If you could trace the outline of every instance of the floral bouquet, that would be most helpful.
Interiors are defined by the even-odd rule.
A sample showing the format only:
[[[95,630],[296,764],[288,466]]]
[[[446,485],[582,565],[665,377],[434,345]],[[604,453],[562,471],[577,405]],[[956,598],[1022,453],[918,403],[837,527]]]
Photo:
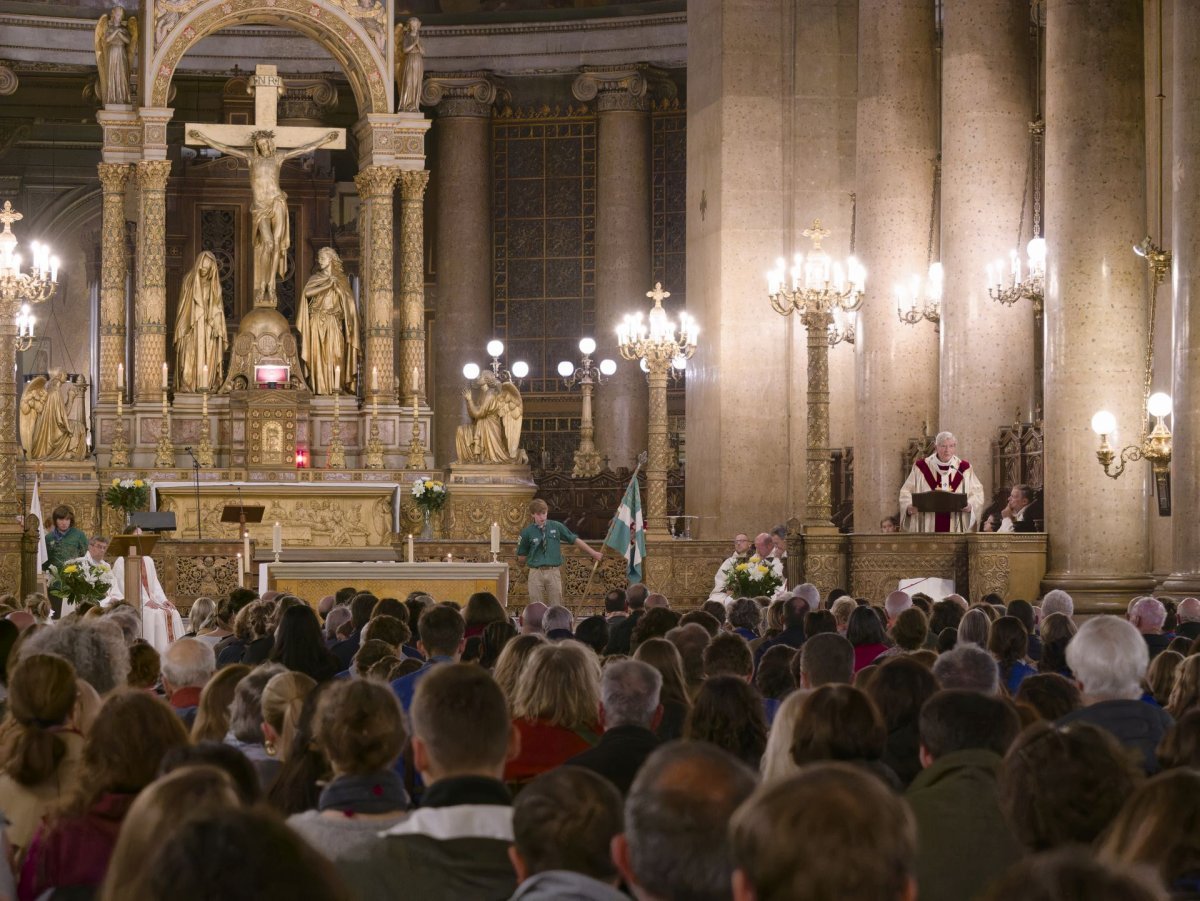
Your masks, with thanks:
[[[447,498],[447,492],[445,484],[441,481],[428,479],[424,480],[417,479],[413,484],[412,493],[415,502],[424,512],[431,512],[439,510],[445,505]]]
[[[732,598],[751,597],[771,597],[784,581],[776,574],[772,566],[762,560],[759,555],[754,554],[747,561],[736,564],[727,576],[725,590]]]
[[[112,570],[107,564],[93,565],[81,560],[67,563],[61,567],[52,566],[49,568],[54,586],[50,591],[54,595],[77,604],[87,602],[98,603],[107,597],[114,580]]]
[[[141,479],[114,479],[105,494],[105,501],[110,508],[121,512],[128,518],[129,514],[141,509],[147,505],[149,498],[149,484]]]

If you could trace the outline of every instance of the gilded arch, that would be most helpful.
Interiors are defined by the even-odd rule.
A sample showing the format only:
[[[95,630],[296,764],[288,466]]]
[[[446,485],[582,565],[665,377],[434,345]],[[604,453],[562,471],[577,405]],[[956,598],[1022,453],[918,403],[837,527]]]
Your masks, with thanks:
[[[360,115],[392,112],[393,76],[390,61],[393,51],[390,34],[384,37],[382,49],[358,21],[334,0],[203,0],[180,18],[157,46],[144,72],[145,83],[150,85],[145,102],[148,107],[165,108],[174,71],[185,53],[203,38],[225,27],[252,24],[283,25],[310,37],[330,52],[345,71],[356,99]]]

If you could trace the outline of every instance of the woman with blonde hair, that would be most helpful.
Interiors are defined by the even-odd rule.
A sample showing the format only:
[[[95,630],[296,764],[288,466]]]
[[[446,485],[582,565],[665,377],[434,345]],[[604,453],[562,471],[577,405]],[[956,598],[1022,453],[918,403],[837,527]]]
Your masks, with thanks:
[[[660,698],[664,712],[655,736],[663,742],[680,738],[691,704],[683,672],[682,658],[676,645],[668,639],[654,638],[641,643],[633,655],[634,659],[647,663],[660,672],[663,680]]]
[[[194,744],[204,741],[222,741],[228,732],[230,720],[230,710],[238,684],[251,672],[251,668],[243,664],[233,664],[217,671],[205,685],[201,693],[196,715],[191,731],[191,739]]]
[[[198,637],[212,630],[217,625],[217,606],[215,601],[208,597],[198,597],[193,603],[188,612],[188,631],[185,637]]]
[[[793,759],[791,747],[796,724],[805,698],[808,692],[797,691],[787,696],[778,709],[768,735],[766,747],[763,753],[760,766],[763,784],[784,779],[798,773],[800,768]]]
[[[1176,677],[1166,708],[1167,712],[1176,720],[1181,719],[1188,712],[1200,706],[1200,656],[1194,654],[1184,659],[1177,670]]]
[[[1152,660],[1146,674],[1145,681],[1147,690],[1150,695],[1160,707],[1166,707],[1177,678],[1179,668],[1185,658],[1181,653],[1167,650],[1160,653]]]
[[[300,716],[306,696],[316,687],[316,683],[311,677],[299,672],[289,671],[274,676],[265,684],[261,698],[264,745],[266,752],[280,760],[287,760],[292,751]]]
[[[958,646],[968,643],[972,643],[986,650],[988,646],[988,640],[992,622],[983,608],[978,606],[972,608],[965,614],[958,627]]]
[[[329,859],[336,860],[375,840],[377,835],[404,819],[410,802],[401,779],[392,767],[399,757],[406,737],[399,702],[389,686],[365,680],[342,680],[322,692],[316,708],[314,728],[315,741],[330,763],[334,777],[322,788],[316,808],[290,816],[287,823]]]
[[[99,896],[102,901],[122,901],[138,890],[145,871],[145,863],[155,849],[172,838],[181,825],[193,817],[241,806],[241,801],[232,778],[220,768],[207,765],[189,765],[167,774],[145,789],[132,804],[123,825]]]
[[[504,777],[508,782],[526,782],[596,744],[599,738],[600,668],[596,655],[580,644],[570,640],[559,643],[545,644],[534,650],[522,674],[512,712],[514,723],[521,735],[521,750],[517,757],[507,762]]]
[[[1099,843],[1096,854],[1101,860],[1153,868],[1171,893],[1172,898],[1195,898],[1200,880],[1200,843],[1196,838],[1200,828],[1200,774],[1189,768],[1181,768],[1157,775],[1138,787],[1126,801]]]
[[[19,858],[45,814],[63,798],[72,784],[84,746],[84,738],[74,727],[74,714],[78,694],[74,669],[70,663],[56,655],[32,655],[20,661],[13,671],[9,686],[8,713],[0,727],[0,808],[8,822],[8,837]]]
[[[517,636],[506,643],[498,658],[492,674],[509,703],[510,709],[514,706],[518,687],[525,667],[533,651],[548,641],[543,634],[534,633]]]

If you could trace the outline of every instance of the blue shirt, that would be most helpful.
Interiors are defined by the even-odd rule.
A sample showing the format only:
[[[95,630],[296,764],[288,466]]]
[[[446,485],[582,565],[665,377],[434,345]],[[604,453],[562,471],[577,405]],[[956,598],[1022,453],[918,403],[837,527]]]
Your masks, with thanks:
[[[399,700],[406,716],[408,715],[417,686],[421,680],[438,664],[454,662],[452,657],[446,656],[433,656],[420,669],[391,681],[391,688]]]

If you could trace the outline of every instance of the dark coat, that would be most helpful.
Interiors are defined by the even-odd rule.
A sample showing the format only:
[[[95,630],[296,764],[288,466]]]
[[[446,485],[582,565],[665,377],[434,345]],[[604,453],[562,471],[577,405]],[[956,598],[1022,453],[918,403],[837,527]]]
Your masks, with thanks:
[[[657,748],[659,741],[652,731],[639,726],[629,725],[615,727],[604,732],[595,746],[567,760],[566,765],[580,766],[592,770],[612,782],[623,795],[627,795],[631,785],[645,759]]]

